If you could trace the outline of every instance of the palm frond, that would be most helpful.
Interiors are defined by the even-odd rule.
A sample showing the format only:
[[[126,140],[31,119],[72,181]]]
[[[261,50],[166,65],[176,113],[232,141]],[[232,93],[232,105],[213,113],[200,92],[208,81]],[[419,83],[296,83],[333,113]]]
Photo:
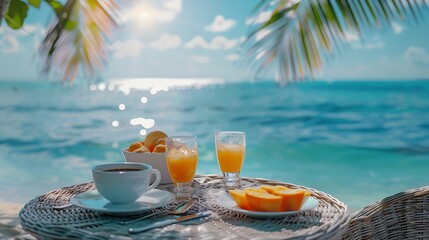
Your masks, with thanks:
[[[68,0],[63,8],[57,10],[57,21],[49,30],[40,47],[39,50],[44,61],[43,72],[47,74],[51,72],[51,69],[55,69],[62,74],[63,81],[69,80],[73,81],[76,77],[81,66],[86,76],[91,77],[95,77],[95,72],[102,69],[107,59],[107,52],[106,37],[110,35],[111,31],[117,24],[115,18],[118,10],[118,6],[114,0]]]
[[[323,64],[337,53],[341,52],[347,44],[346,34],[351,32],[356,33],[360,36],[372,30],[377,29],[390,28],[394,22],[408,21],[417,22],[423,16],[422,12],[427,10],[429,1],[406,0],[275,0],[262,0],[253,13],[255,17],[261,12],[272,11],[271,18],[263,23],[252,25],[246,41],[243,44],[242,49],[245,53],[245,63],[255,70],[256,75],[272,70],[276,72],[280,85],[311,78],[321,70]]]

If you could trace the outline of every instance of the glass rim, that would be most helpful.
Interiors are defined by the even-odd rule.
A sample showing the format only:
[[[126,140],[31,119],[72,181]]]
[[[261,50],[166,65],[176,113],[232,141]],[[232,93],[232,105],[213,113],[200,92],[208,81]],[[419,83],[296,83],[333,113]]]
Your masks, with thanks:
[[[164,139],[172,139],[183,138],[187,138],[192,139],[190,138],[197,139],[197,137],[195,136],[190,136],[192,135],[187,136],[183,135],[178,135],[176,136],[169,136],[166,138]]]
[[[225,134],[245,134],[245,132],[243,131],[217,131],[216,134],[222,134],[220,133]]]

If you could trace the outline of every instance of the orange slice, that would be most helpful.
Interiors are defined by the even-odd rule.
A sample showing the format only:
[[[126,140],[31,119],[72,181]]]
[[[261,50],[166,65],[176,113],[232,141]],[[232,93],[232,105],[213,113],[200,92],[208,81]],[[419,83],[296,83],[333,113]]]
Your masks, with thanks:
[[[155,131],[150,133],[146,136],[144,143],[145,146],[152,152],[156,145],[156,142],[160,139],[169,137],[163,132],[161,131]]]
[[[267,191],[268,193],[273,194],[274,191],[277,190],[284,190],[291,189],[284,186],[278,185],[272,186],[274,185],[262,185],[259,187]]]
[[[304,197],[307,191],[308,190],[300,189],[289,189],[285,190],[276,190],[272,193],[275,195],[283,197],[282,198],[282,209],[285,211],[296,211],[301,209],[301,207],[304,202]]]
[[[246,198],[248,203],[250,207],[256,211],[267,212],[277,212],[282,211],[283,199],[281,196],[278,196],[270,194],[265,192],[255,191],[248,191],[246,188],[245,192]]]
[[[165,145],[166,143],[166,138],[162,138],[158,139],[155,143],[155,147],[156,146],[160,144]]]
[[[137,153],[141,153],[150,152],[149,149],[142,145],[141,147],[133,151],[133,152]]]
[[[250,188],[245,188],[244,191],[247,192],[255,192],[266,193],[270,193],[266,191],[266,190],[259,187],[248,187]]]
[[[166,149],[165,150],[165,145],[163,144],[158,144],[158,146],[157,144],[153,150],[153,153],[164,153]]]
[[[132,143],[128,148],[129,153],[130,152],[133,152],[143,146],[143,144],[139,142],[134,142],[136,143]]]
[[[246,197],[245,192],[244,190],[229,190],[229,192],[231,195],[233,199],[240,208],[247,210],[252,210],[248,202]]]

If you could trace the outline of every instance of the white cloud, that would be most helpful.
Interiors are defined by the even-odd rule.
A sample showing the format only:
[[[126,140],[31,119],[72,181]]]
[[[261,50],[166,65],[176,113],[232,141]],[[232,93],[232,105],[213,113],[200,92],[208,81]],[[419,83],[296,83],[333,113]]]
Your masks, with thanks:
[[[20,45],[16,37],[8,35],[9,36],[4,36],[3,39],[0,39],[0,46],[5,46],[2,48],[2,52],[7,53],[11,53],[18,52],[21,50]]]
[[[366,43],[362,44],[361,42],[356,42],[350,45],[354,49],[375,49],[384,48],[384,43],[380,41],[376,41],[378,42]]]
[[[1,51],[7,53],[13,53],[28,49],[30,46],[34,48],[30,50],[38,49],[34,46],[38,47],[42,39],[46,33],[46,29],[40,24],[27,24],[18,30],[14,30],[8,27],[4,28],[0,26],[0,45],[2,45]],[[24,39],[28,39],[32,40],[33,44],[34,45],[30,45],[26,43],[20,42]]]
[[[150,42],[150,47],[151,47],[158,50],[165,51],[170,49],[175,48],[181,45],[181,40],[179,36],[175,35],[168,34],[164,33],[166,34],[161,35],[161,37],[157,40],[151,43]]]
[[[25,24],[23,27],[17,30],[14,30],[10,28],[6,27],[7,28],[0,27],[0,34],[4,33],[4,34],[16,36],[26,36],[31,35],[39,37],[46,35],[47,29],[40,24]]]
[[[396,34],[400,34],[403,30],[403,26],[395,22],[393,22],[392,25],[393,29],[395,33]]]
[[[194,48],[198,46],[202,47],[203,48],[208,48],[208,44],[209,45],[201,36],[195,36],[193,39],[186,43],[185,43],[184,47],[189,49]]]
[[[235,54],[230,54],[226,56],[225,59],[231,61],[235,61],[239,59],[240,57],[239,55]]]
[[[230,49],[236,46],[236,45],[238,41],[237,39],[232,39],[230,40],[223,36],[218,36],[214,37],[210,43],[206,42],[201,36],[195,36],[195,37],[185,44],[184,47],[188,49],[199,47],[207,49],[211,49],[215,50],[220,49]]]
[[[27,24],[23,26],[23,31],[17,31],[21,34],[19,35],[32,35],[41,36],[45,36],[47,32],[47,29],[43,26],[40,24]]]
[[[422,66],[429,67],[429,54],[426,50],[425,48],[410,46],[405,52],[403,56],[403,58],[407,61],[419,66]]]
[[[141,42],[135,39],[128,39],[130,40],[122,41],[117,41],[113,43],[110,47],[110,48],[113,52],[113,57],[116,58],[132,57],[136,57],[140,56],[141,51],[145,48],[145,45]]]
[[[153,22],[169,22],[173,21],[176,17],[182,10],[182,0],[160,0],[160,7],[147,4],[147,1],[135,1],[136,3],[129,8],[122,11],[124,15],[120,16],[119,22],[123,24],[130,22],[137,23],[141,26],[146,25],[152,25]]]
[[[346,31],[343,36],[345,40],[345,41],[350,42],[354,42],[359,40],[360,39],[359,34],[358,32],[352,31]]]
[[[343,36],[344,40],[349,43],[350,43],[352,48],[355,49],[375,49],[384,48],[384,42],[383,42],[377,37],[365,42],[361,41],[359,33],[355,31],[346,31]]]
[[[182,1],[180,0],[164,0],[164,4],[163,2],[164,7],[170,11],[177,12],[177,13],[181,11],[182,9]]]
[[[231,28],[235,25],[235,21],[231,19],[226,19],[221,15],[217,15],[214,20],[213,23],[205,28],[207,31],[218,32],[222,32],[226,31]]]
[[[263,11],[260,13],[255,17],[247,18],[245,22],[247,24],[245,25],[258,24],[267,22],[270,18],[272,13],[272,11]]]
[[[192,57],[192,60],[199,63],[207,63],[209,60],[209,58],[205,56],[202,56],[196,55]]]

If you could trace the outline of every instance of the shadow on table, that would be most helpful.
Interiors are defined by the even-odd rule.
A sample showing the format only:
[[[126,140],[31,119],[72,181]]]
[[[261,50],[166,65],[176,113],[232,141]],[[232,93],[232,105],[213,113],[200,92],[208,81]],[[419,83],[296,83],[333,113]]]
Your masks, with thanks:
[[[18,218],[18,214],[14,212],[13,213],[9,212],[0,212],[0,239],[18,239],[16,240],[25,239],[31,240],[35,239],[34,237],[28,234],[22,229]]]
[[[295,231],[307,229],[309,228],[323,225],[323,222],[321,222],[321,214],[317,212],[312,212],[310,211],[294,215],[278,218],[257,218],[240,216],[234,217],[220,217],[225,222],[237,226],[252,228],[259,231],[270,232],[276,232],[284,230]]]

